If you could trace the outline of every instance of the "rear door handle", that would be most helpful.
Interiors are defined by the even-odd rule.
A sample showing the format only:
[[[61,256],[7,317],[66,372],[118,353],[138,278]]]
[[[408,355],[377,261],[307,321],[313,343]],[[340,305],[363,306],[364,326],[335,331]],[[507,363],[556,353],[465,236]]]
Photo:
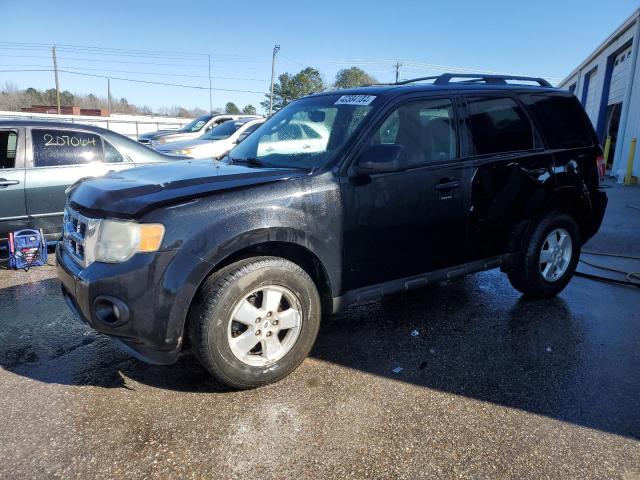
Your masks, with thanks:
[[[5,187],[16,185],[18,185],[20,182],[17,180],[10,180],[0,179],[0,187],[4,188]]]
[[[449,181],[451,182],[446,182],[437,184],[434,188],[439,191],[445,191],[454,189],[459,187],[459,182],[457,181]]]

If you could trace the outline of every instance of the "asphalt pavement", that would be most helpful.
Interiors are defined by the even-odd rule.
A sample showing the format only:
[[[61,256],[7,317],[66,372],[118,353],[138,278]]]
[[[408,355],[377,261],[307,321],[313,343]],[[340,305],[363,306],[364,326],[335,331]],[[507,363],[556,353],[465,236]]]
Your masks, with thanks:
[[[325,318],[313,353],[294,373],[279,383],[251,391],[231,391],[216,383],[190,356],[169,367],[149,366],[122,353],[109,339],[90,330],[72,316],[61,298],[54,268],[46,267],[25,272],[0,271],[0,478],[9,478],[430,478],[606,478],[640,480],[640,289],[575,277],[563,294],[552,300],[524,301],[499,271],[491,271],[353,307],[338,316]],[[601,232],[585,248],[590,250],[640,256],[640,211],[626,205],[640,205],[640,189],[610,186],[610,205]]]

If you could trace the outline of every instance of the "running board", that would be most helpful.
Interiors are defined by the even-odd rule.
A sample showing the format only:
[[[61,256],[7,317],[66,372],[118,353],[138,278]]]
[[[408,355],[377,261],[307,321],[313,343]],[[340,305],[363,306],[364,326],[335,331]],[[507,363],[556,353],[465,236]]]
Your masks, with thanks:
[[[434,271],[414,276],[397,279],[357,289],[346,291],[342,296],[333,298],[333,314],[337,313],[351,304],[374,300],[381,298],[385,296],[426,286],[428,284],[454,278],[481,271],[488,270],[500,267],[508,261],[509,255],[499,256],[472,262],[444,269]]]

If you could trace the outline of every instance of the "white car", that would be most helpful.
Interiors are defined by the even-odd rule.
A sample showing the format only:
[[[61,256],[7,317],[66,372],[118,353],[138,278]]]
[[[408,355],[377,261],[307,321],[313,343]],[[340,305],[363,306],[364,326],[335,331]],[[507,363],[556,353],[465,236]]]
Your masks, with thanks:
[[[266,120],[263,118],[244,118],[246,119],[232,120],[223,123],[196,139],[168,143],[156,148],[157,151],[164,154],[186,156],[196,159],[219,158],[223,156],[261,125]]]
[[[329,136],[327,130],[320,124],[293,121],[285,125],[280,126],[270,135],[265,136],[260,142],[258,149],[258,155],[263,156],[277,151],[279,154],[312,153],[322,152],[326,150]]]

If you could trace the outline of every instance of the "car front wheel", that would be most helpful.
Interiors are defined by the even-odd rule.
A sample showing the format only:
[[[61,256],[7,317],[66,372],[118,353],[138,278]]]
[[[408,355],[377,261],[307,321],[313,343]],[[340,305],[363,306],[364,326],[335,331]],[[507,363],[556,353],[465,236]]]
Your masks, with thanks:
[[[255,257],[235,263],[213,274],[204,284],[190,313],[190,339],[197,358],[210,373],[226,385],[241,389],[256,387],[277,381],[295,370],[308,354],[316,338],[320,321],[320,299],[313,281],[301,267],[284,259],[275,257]]]

